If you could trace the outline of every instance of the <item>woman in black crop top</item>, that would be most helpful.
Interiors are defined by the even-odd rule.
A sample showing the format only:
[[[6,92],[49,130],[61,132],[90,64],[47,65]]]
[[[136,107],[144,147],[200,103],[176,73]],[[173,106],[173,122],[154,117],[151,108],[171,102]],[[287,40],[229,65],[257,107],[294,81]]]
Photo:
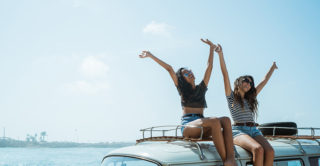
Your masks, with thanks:
[[[182,125],[197,126],[202,126],[204,129],[204,137],[211,137],[219,154],[225,165],[231,166],[236,164],[234,157],[234,153],[232,135],[231,120],[227,117],[219,117],[221,118],[213,117],[203,117],[203,111],[207,106],[205,98],[205,94],[207,90],[207,86],[209,82],[213,66],[213,54],[217,46],[210,41],[201,39],[201,41],[209,45],[210,47],[210,51],[207,68],[205,72],[204,77],[200,84],[198,85],[195,84],[195,78],[191,70],[185,68],[181,68],[175,73],[172,67],[164,62],[153,55],[148,51],[143,51],[140,56],[140,58],[144,58],[148,57],[152,59],[168,71],[181,97],[181,103],[183,110]],[[184,137],[199,138],[202,129],[198,128],[190,127],[186,126],[181,129]]]

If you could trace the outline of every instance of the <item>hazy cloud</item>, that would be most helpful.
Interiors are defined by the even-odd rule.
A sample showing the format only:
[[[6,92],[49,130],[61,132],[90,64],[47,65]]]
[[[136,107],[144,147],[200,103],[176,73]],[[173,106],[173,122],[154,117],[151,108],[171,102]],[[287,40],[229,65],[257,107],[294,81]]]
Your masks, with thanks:
[[[96,94],[100,92],[104,91],[108,89],[108,86],[106,81],[94,81],[80,80],[82,81],[78,81],[71,83],[70,83],[66,85],[67,89],[68,89],[72,92],[79,93],[92,94]]]
[[[109,87],[107,78],[107,74],[109,70],[109,68],[107,64],[102,60],[105,55],[99,54],[100,55],[96,54],[97,55],[82,56],[78,55],[74,55],[72,56],[74,60],[78,63],[78,70],[75,70],[79,72],[78,77],[75,81],[68,83],[64,84],[64,89],[68,89],[66,90],[73,93],[90,94],[96,94],[101,92],[105,92]]]
[[[94,78],[105,77],[109,69],[109,67],[102,61],[96,57],[94,56],[89,56],[85,58],[84,58],[81,65],[80,69],[83,75],[90,78]]]
[[[83,0],[73,0],[72,3],[72,7],[77,8],[85,6],[87,6],[89,3],[90,2],[92,1]]]
[[[143,28],[143,32],[147,34],[160,35],[164,36],[168,36],[172,35],[170,33],[170,31],[175,28],[174,27],[169,25],[165,23],[160,23],[153,21],[152,22],[148,24]]]
[[[79,0],[73,0],[72,3],[72,7],[77,8],[79,8],[82,4],[83,6],[83,1]]]

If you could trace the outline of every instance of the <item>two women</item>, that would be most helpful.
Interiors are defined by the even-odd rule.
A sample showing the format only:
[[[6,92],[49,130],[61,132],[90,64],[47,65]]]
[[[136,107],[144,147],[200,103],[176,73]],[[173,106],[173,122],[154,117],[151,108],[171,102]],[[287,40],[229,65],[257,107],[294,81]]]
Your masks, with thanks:
[[[182,125],[200,126],[204,128],[204,137],[211,137],[220,156],[226,166],[236,165],[234,155],[232,135],[232,130],[230,120],[228,117],[223,117],[219,118],[215,117],[203,117],[204,110],[207,106],[205,98],[205,95],[210,78],[213,66],[213,56],[214,52],[217,47],[211,41],[202,39],[200,40],[210,46],[210,51],[206,70],[203,79],[199,85],[195,85],[195,78],[191,70],[185,68],[181,68],[175,73],[172,67],[159,59],[147,51],[143,51],[139,58],[146,58],[148,57],[152,59],[168,71],[181,97],[181,103],[183,111],[182,121]],[[186,127],[181,129],[184,137],[199,138],[201,133],[201,128]]]
[[[147,51],[143,51],[139,58],[144,58],[148,57],[152,59],[168,71],[181,97],[181,103],[183,110],[182,125],[199,126],[204,127],[204,137],[211,137],[221,158],[225,165],[236,165],[234,157],[233,142],[247,150],[252,152],[254,165],[259,166],[263,165],[268,166],[273,164],[273,159],[274,153],[271,146],[256,127],[257,125],[254,120],[257,115],[257,109],[258,103],[256,98],[259,93],[266,84],[274,71],[277,67],[275,63],[274,63],[263,81],[255,88],[253,76],[242,76],[236,79],[234,90],[232,91],[226,66],[224,61],[222,49],[220,45],[216,46],[210,41],[201,39],[202,41],[210,46],[210,51],[207,68],[203,79],[199,85],[195,85],[195,78],[191,70],[185,68],[181,68],[175,73],[172,67],[159,59]],[[225,90],[231,115],[235,124],[231,130],[231,123],[229,117],[209,117],[205,118],[203,115],[204,109],[207,107],[205,97],[213,66],[213,56],[214,52],[217,52],[219,56],[221,68],[224,80]],[[199,128],[186,127],[181,129],[184,137],[199,138],[201,131]]]

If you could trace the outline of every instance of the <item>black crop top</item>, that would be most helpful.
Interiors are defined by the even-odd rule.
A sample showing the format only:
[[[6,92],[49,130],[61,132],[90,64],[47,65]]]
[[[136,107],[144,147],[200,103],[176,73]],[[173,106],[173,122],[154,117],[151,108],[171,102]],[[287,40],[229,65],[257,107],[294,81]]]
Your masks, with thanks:
[[[190,101],[184,101],[182,97],[181,93],[178,88],[178,90],[181,97],[181,103],[182,107],[202,108],[207,108],[207,106],[205,98],[205,94],[207,90],[207,86],[205,84],[203,80],[199,85],[197,85],[193,91],[193,93],[191,97]]]

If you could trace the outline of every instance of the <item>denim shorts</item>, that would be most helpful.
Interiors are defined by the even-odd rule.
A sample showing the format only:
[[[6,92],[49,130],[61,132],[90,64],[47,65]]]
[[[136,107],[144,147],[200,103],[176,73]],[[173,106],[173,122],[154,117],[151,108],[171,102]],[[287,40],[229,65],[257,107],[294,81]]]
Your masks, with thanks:
[[[199,114],[195,114],[189,113],[191,114],[186,114],[182,116],[181,121],[181,125],[186,125],[188,123],[198,119],[204,118],[203,115]],[[181,127],[181,132],[183,136],[183,131],[185,127]]]
[[[232,134],[234,138],[238,136],[246,134],[247,135],[251,136],[253,138],[257,136],[262,135],[261,131],[255,126],[249,127],[251,126],[232,126]]]

